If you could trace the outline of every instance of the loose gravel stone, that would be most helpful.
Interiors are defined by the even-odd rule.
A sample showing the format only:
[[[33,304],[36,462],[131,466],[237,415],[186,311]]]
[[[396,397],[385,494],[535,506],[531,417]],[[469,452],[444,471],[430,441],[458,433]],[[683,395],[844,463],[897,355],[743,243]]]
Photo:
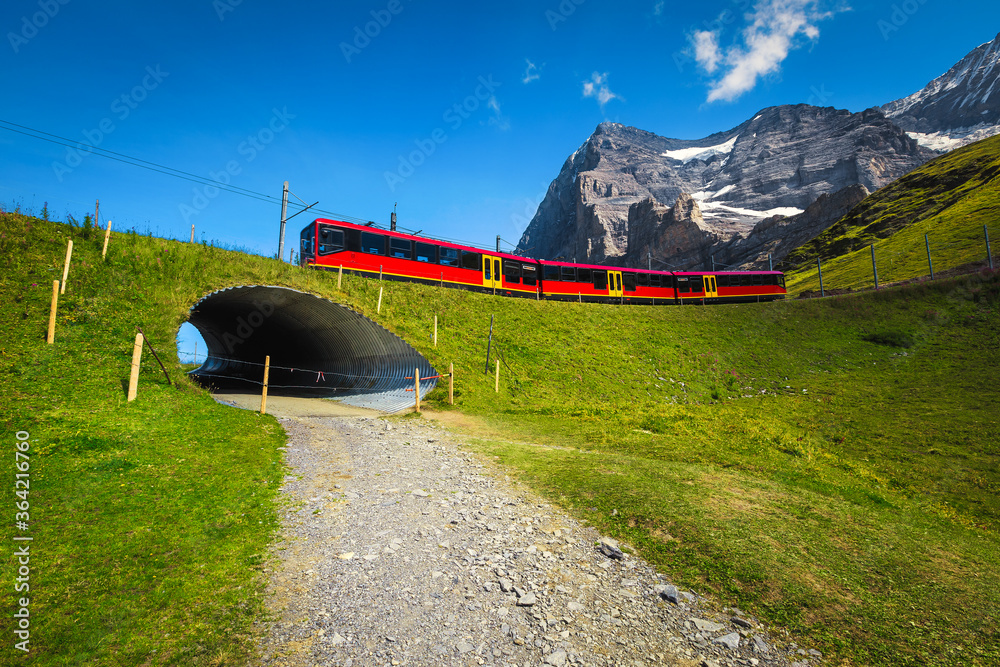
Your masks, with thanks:
[[[527,666],[694,665],[789,667],[794,649],[756,620],[723,613],[720,604],[692,592],[681,591],[619,543],[583,525],[514,482],[490,462],[481,461],[461,446],[461,441],[430,421],[355,417],[281,418],[289,439],[284,455],[290,472],[282,481],[285,504],[281,535],[267,568],[273,622],[261,628],[260,664],[276,667],[391,665]],[[743,630],[746,642],[736,633],[713,637],[732,623]],[[809,665],[819,664],[812,652]]]

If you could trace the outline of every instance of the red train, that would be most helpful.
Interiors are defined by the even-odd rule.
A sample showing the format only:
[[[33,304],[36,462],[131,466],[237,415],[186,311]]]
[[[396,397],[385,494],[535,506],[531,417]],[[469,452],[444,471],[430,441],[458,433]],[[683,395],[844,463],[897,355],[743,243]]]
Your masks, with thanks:
[[[458,288],[503,295],[552,300],[657,305],[663,304],[757,302],[785,298],[784,274],[773,271],[747,272],[670,272],[537,260],[505,253],[497,253],[383,229],[333,220],[317,219],[303,229],[300,238],[300,265],[327,270],[342,270],[349,273]]]

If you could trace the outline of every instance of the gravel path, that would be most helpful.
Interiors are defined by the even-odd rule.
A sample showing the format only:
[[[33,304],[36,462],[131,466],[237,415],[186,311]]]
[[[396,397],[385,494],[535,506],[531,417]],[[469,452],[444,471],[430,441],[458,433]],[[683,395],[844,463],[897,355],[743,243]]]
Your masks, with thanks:
[[[821,656],[774,638],[752,617],[673,587],[641,559],[617,552],[613,541],[597,546],[602,537],[460,449],[460,440],[431,422],[354,417],[288,417],[280,420],[290,436],[285,459],[292,470],[282,487],[289,503],[271,571],[271,607],[277,620],[266,628],[262,645],[263,665],[297,667],[305,665],[660,665],[813,665]]]

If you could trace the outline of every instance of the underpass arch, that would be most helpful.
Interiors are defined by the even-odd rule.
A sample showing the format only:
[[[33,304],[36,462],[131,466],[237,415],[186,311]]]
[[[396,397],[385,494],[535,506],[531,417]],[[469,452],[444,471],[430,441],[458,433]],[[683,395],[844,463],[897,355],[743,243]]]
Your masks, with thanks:
[[[426,358],[405,341],[375,322],[348,307],[308,293],[284,287],[255,285],[228,288],[208,294],[192,306],[188,320],[199,331],[208,349],[208,357],[202,365],[189,374],[200,383],[217,389],[260,390],[265,357],[270,356],[269,393],[334,399],[348,404],[389,412],[397,412],[414,405],[413,372],[419,368],[421,378],[436,378],[421,381],[421,396],[435,387],[437,372]]]

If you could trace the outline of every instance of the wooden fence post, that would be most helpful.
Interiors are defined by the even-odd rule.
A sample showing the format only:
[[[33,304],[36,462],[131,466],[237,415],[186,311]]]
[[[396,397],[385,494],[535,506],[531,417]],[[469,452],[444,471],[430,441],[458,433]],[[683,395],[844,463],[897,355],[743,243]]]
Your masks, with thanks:
[[[105,259],[111,231],[112,221],[108,219],[107,225],[102,252],[102,260]]]
[[[268,384],[269,366],[269,355],[265,357],[261,403],[260,410],[260,414],[266,414],[266,405]]]
[[[48,325],[47,338],[47,344],[54,344],[54,338],[56,319],[58,298],[60,290],[60,284],[58,280],[53,280],[53,290],[50,309],[50,313]]]
[[[133,351],[132,363],[127,396],[127,401],[130,402],[136,398],[138,381],[140,368],[140,363],[144,339],[142,333],[137,333],[135,339]]]
[[[70,265],[73,246],[73,242],[71,238],[68,242],[61,287],[61,293],[64,294],[66,289],[66,284]]]
[[[382,301],[383,293],[383,289],[381,286],[380,289],[377,307],[377,314],[380,314],[381,305]]]
[[[193,223],[191,227],[190,243],[194,244],[195,236],[195,226]]]
[[[500,365],[500,361],[496,360],[495,383],[495,392],[499,394],[499,387]]]
[[[339,266],[338,273],[338,279],[337,288],[339,291],[342,287],[342,285],[343,265],[342,264]]]
[[[433,344],[433,347],[437,348],[438,328],[438,317],[436,314],[434,317]]]
[[[454,406],[454,364],[450,362],[449,375],[449,404]]]
[[[414,377],[415,385],[415,408],[417,413],[420,413],[420,373],[419,368],[416,368]]]

